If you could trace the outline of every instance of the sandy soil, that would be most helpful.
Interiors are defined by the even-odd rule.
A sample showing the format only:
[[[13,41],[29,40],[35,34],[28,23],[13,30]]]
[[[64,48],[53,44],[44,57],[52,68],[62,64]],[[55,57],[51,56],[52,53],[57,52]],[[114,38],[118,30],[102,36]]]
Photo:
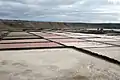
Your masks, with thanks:
[[[30,50],[12,51],[0,51],[0,80],[120,80],[120,67],[116,65],[112,64],[102,60],[92,57],[80,52],[70,49],[45,49],[43,50]]]

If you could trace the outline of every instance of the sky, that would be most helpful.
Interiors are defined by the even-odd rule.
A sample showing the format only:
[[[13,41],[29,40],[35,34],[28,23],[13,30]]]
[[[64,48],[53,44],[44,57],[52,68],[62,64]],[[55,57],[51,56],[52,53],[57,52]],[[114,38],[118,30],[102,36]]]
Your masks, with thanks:
[[[0,0],[0,18],[3,19],[10,19],[25,20],[42,21],[46,21],[59,22],[57,21],[64,22],[82,22],[99,23],[119,23],[120,21],[120,0]]]

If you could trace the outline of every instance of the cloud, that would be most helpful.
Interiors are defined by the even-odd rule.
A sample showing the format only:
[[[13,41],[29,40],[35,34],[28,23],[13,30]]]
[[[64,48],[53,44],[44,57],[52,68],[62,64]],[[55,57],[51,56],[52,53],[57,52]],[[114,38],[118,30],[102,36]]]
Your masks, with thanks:
[[[114,4],[110,2],[107,0],[0,0],[0,18],[7,19],[20,19],[27,20],[44,21],[57,21],[72,22],[118,22],[120,21],[119,17],[120,11],[120,5],[118,4]]]

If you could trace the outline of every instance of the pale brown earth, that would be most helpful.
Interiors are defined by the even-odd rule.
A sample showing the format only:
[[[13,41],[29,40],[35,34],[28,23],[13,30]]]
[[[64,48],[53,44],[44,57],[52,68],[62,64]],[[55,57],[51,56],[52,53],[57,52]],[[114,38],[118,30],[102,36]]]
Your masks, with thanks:
[[[72,49],[46,49],[44,50],[31,50],[13,51],[1,51],[0,54],[0,79],[3,80],[119,80],[120,78],[120,67],[116,65],[110,63],[93,57],[85,54],[81,52],[76,51]]]

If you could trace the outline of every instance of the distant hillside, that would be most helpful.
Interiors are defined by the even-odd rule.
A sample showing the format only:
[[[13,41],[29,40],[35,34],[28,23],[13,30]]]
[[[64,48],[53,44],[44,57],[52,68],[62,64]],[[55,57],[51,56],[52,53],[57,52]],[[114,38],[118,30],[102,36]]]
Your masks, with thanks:
[[[4,30],[15,31],[22,31],[26,29],[29,30],[35,30],[50,29],[54,29],[52,30],[57,29],[70,29],[85,28],[102,28],[100,27],[105,28],[111,29],[109,28],[116,29],[120,29],[120,24],[111,24],[103,23],[105,24],[100,23],[102,24],[87,23],[69,23],[55,22],[44,22],[30,21],[15,20],[4,20],[0,19],[0,30]]]
[[[29,21],[15,20],[0,20],[0,30],[5,30],[14,31],[18,30],[16,31],[21,31],[26,29],[31,30],[36,30],[49,29],[63,29],[68,27],[64,24],[66,23],[54,22],[41,22]]]
[[[113,29],[120,29],[120,24],[116,23],[68,23],[69,26],[79,27],[84,28],[100,28]]]

